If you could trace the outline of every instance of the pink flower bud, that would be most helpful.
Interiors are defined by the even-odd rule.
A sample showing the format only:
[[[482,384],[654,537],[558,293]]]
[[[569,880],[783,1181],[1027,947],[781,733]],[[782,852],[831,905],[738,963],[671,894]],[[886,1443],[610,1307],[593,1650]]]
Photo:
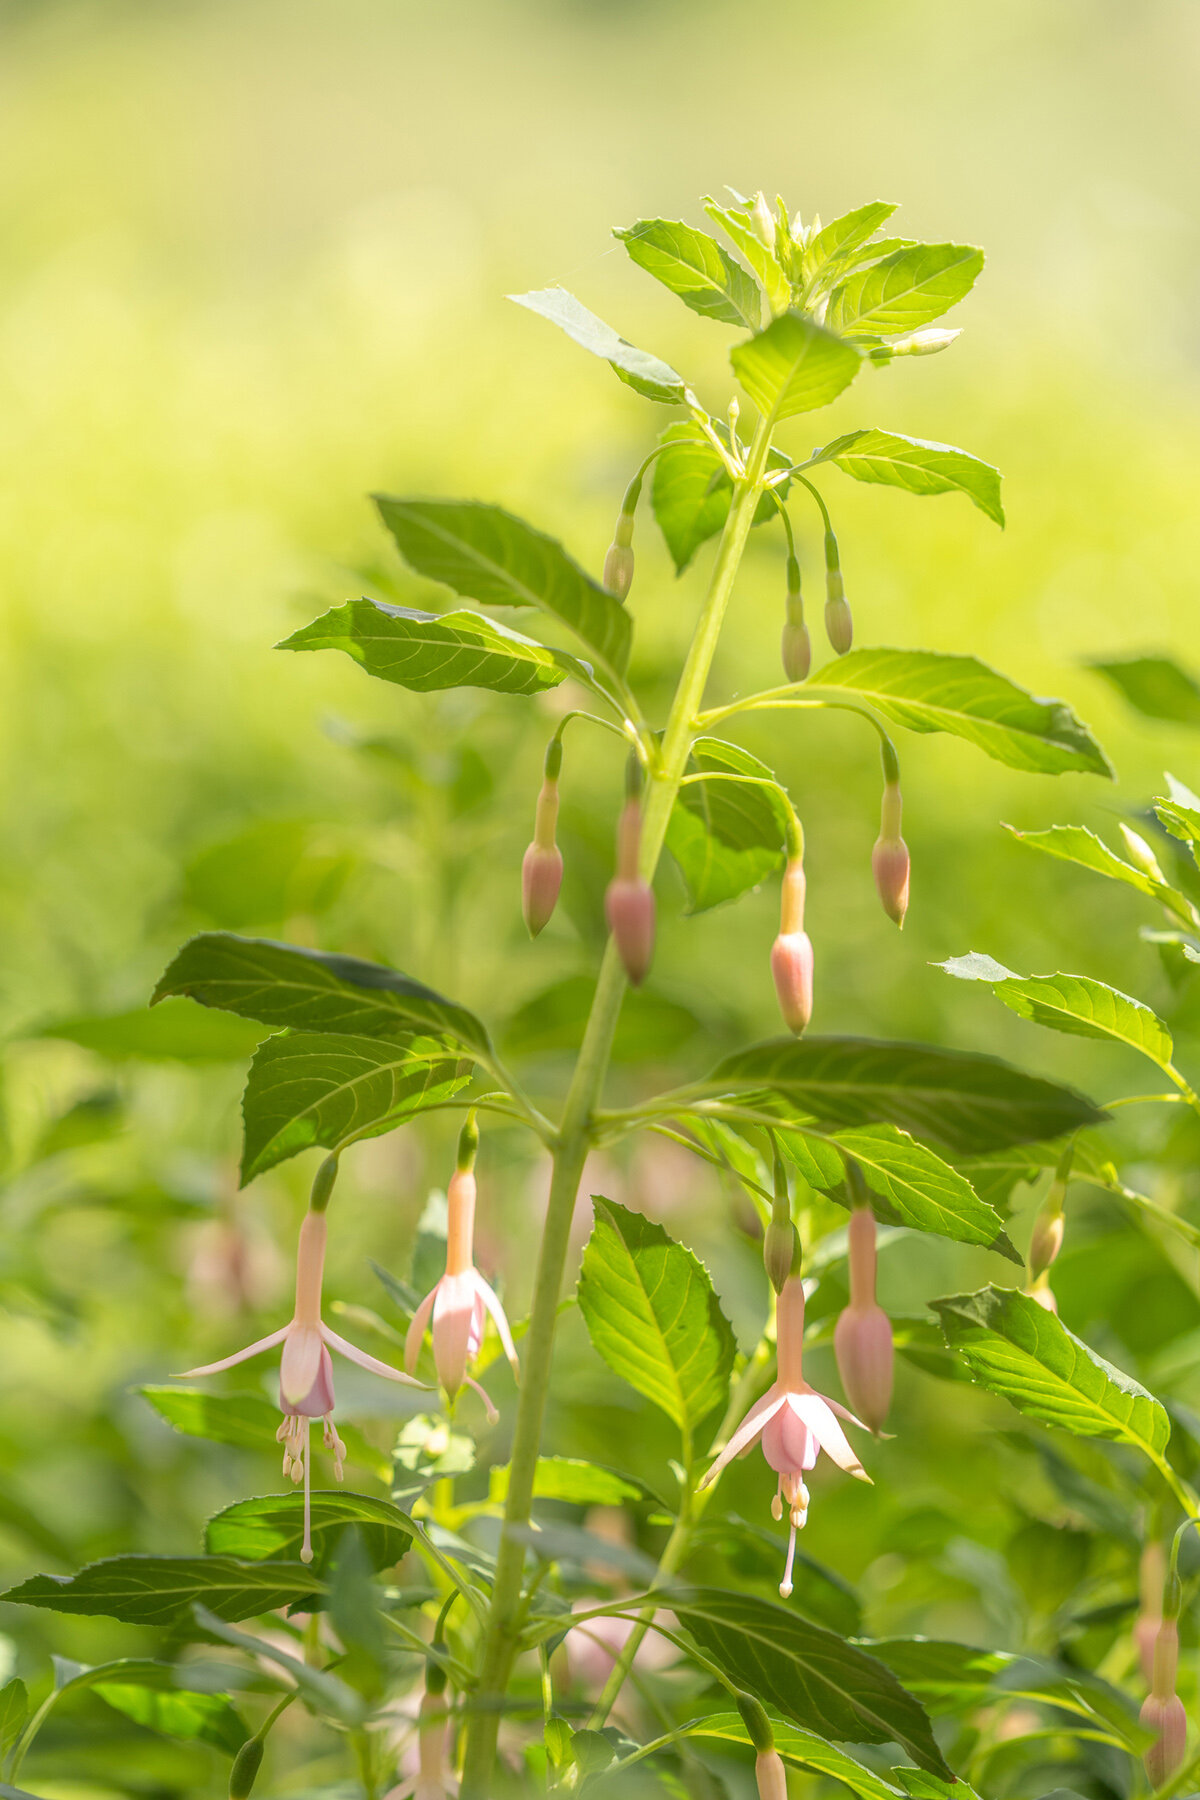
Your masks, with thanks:
[[[787,1783],[785,1766],[777,1751],[759,1752],[756,1758],[755,1771],[759,1800],[787,1800]]]
[[[781,655],[783,668],[789,682],[802,683],[810,672],[812,652],[810,635],[805,622],[793,623],[790,619],[784,624],[781,640]]]
[[[807,933],[802,930],[778,935],[771,949],[771,969],[782,1017],[789,1030],[798,1036],[803,1033],[811,1019],[813,1000],[814,956],[812,943]]]
[[[1030,1277],[1035,1280],[1046,1272],[1058,1256],[1064,1237],[1065,1218],[1061,1206],[1053,1210],[1047,1205],[1040,1210],[1035,1221],[1028,1254],[1028,1265]]]
[[[1153,1682],[1154,1652],[1159,1629],[1163,1619],[1163,1590],[1167,1567],[1165,1549],[1160,1541],[1152,1538],[1143,1548],[1139,1562],[1139,1588],[1140,1610],[1132,1632],[1143,1677],[1148,1687]]]
[[[644,880],[617,875],[609,884],[605,898],[606,919],[628,978],[635,987],[640,986],[649,970],[653,956],[655,937],[655,901],[653,891]]]
[[[603,585],[622,602],[626,599],[631,588],[635,564],[634,552],[631,546],[614,541],[607,550],[603,571]]]
[[[877,889],[885,912],[898,926],[902,928],[909,901],[910,870],[910,854],[902,837],[886,841],[881,835],[872,849],[872,868]]]
[[[1182,1701],[1173,1693],[1166,1698],[1152,1693],[1142,1705],[1139,1722],[1145,1729],[1156,1733],[1156,1740],[1144,1753],[1144,1766],[1152,1787],[1157,1788],[1169,1780],[1183,1764],[1187,1751],[1187,1718]]]
[[[839,1316],[835,1329],[835,1352],[844,1390],[852,1410],[877,1433],[881,1430],[889,1410],[893,1383],[893,1336],[889,1317],[875,1304],[863,1310],[849,1305]]]
[[[561,888],[563,865],[562,853],[557,847],[547,848],[535,843],[530,844],[524,856],[522,867],[522,904],[524,920],[532,938],[538,936],[553,914]]]

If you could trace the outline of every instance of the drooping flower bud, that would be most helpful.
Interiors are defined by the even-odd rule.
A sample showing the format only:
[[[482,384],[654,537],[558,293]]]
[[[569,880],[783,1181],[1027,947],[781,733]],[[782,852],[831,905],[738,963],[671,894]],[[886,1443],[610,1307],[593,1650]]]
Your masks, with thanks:
[[[627,769],[627,796],[618,822],[616,872],[607,889],[605,899],[606,920],[627,976],[633,986],[640,986],[649,970],[654,951],[656,914],[653,890],[638,872],[641,831],[641,769],[636,755],[631,755]]]
[[[760,190],[755,197],[751,213],[751,224],[755,233],[766,248],[774,250],[776,241],[776,222],[764,192]]]
[[[1164,1547],[1158,1539],[1152,1539],[1143,1546],[1139,1563],[1139,1612],[1133,1628],[1133,1635],[1143,1678],[1149,1686],[1153,1678],[1155,1644],[1163,1616],[1163,1586],[1166,1573],[1166,1556]]]
[[[1158,1788],[1182,1766],[1187,1750],[1187,1719],[1182,1702],[1176,1692],[1178,1653],[1178,1625],[1174,1616],[1162,1620],[1155,1639],[1150,1693],[1140,1711],[1140,1724],[1156,1734],[1155,1741],[1144,1753],[1144,1765],[1152,1786]]]
[[[889,347],[893,356],[913,355],[920,356],[938,353],[949,347],[961,333],[961,329],[935,327],[916,331],[893,342]]]
[[[1064,1204],[1073,1156],[1073,1146],[1069,1146],[1060,1159],[1045,1199],[1035,1219],[1027,1257],[1028,1272],[1031,1291],[1044,1281],[1046,1272],[1057,1258],[1062,1246],[1065,1225]]]
[[[872,850],[872,869],[878,893],[885,913],[902,929],[909,902],[910,860],[908,848],[901,835],[902,799],[897,769],[894,773],[887,773],[889,758],[885,747],[885,783],[882,801],[880,833]],[[894,752],[891,759],[894,769]]]
[[[774,1199],[771,1216],[764,1234],[763,1245],[764,1268],[774,1291],[778,1295],[791,1274],[799,1267],[800,1241],[792,1219],[786,1171],[776,1145],[774,1169]]]
[[[826,531],[825,538],[826,579],[825,628],[830,645],[838,655],[845,655],[851,649],[853,640],[853,620],[849,604],[845,597],[844,581],[842,576],[837,541],[832,531]]]
[[[771,969],[780,1008],[785,1024],[796,1035],[802,1034],[812,1016],[814,959],[811,941],[803,927],[806,885],[803,863],[803,836],[797,821],[789,829],[788,858],[782,882],[780,930],[771,949]]]
[[[263,1761],[265,1749],[264,1741],[256,1736],[247,1740],[238,1751],[231,1767],[228,1792],[230,1800],[248,1800]]]
[[[756,1698],[746,1693],[736,1693],[735,1702],[756,1755],[755,1769],[759,1800],[787,1800],[786,1771],[776,1749],[773,1729],[765,1710]]]
[[[881,1430],[890,1406],[893,1381],[894,1350],[891,1322],[878,1305],[875,1292],[876,1248],[876,1222],[870,1206],[856,1206],[851,1214],[848,1232],[849,1244],[850,1302],[840,1315],[835,1328],[835,1352],[843,1386],[852,1409],[877,1433]]]
[[[1165,878],[1152,848],[1145,838],[1122,822],[1119,828],[1131,860],[1137,868],[1152,879],[1160,883],[1165,882]]]
[[[632,544],[636,509],[640,495],[643,476],[640,470],[627,489],[616,524],[613,540],[606,554],[603,572],[603,585],[622,602],[628,597],[634,573],[635,560]]]
[[[801,683],[807,678],[811,665],[811,640],[804,616],[799,565],[794,555],[789,555],[786,617],[781,640],[781,654],[784,671],[790,683]]]
[[[558,780],[562,757],[561,739],[555,736],[547,750],[543,783],[536,806],[534,837],[525,854],[522,866],[522,907],[524,919],[531,936],[536,937],[548,922],[554,911],[561,887],[563,868],[562,856],[556,842],[556,827],[559,803]]]

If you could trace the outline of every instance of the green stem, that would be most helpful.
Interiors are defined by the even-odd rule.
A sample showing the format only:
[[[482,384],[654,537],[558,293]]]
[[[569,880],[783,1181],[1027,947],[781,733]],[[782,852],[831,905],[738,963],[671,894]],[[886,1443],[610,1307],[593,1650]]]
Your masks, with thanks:
[[[539,1252],[516,1418],[506,1508],[487,1623],[480,1654],[478,1706],[469,1724],[460,1800],[487,1800],[492,1782],[500,1701],[506,1689],[516,1649],[525,1546],[506,1529],[528,1523],[548,1388],[556,1317],[578,1187],[591,1142],[592,1116],[601,1094],[627,980],[611,938],[605,951],[581,1051],[567,1096],[556,1147],[547,1215]],[[745,480],[736,486],[709,587],[673,701],[659,755],[647,785],[639,857],[639,876],[652,881],[696,730],[696,720],[731,594],[761,492],[771,430],[765,421],[756,430]]]

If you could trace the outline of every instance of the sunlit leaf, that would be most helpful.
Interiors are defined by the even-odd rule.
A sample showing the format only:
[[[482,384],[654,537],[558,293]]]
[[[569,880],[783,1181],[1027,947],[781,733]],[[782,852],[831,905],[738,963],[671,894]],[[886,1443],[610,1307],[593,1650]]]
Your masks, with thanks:
[[[1106,678],[1135,710],[1146,717],[1200,729],[1200,683],[1173,659],[1165,656],[1142,656],[1114,659],[1090,659],[1086,665]]]
[[[686,384],[676,371],[660,359],[636,348],[583,306],[572,294],[559,286],[507,297],[516,303],[556,324],[577,344],[609,363],[620,378],[645,397],[667,404],[681,404],[686,396]]]
[[[949,1297],[929,1303],[939,1316],[948,1344],[962,1356],[975,1382],[1010,1401],[1021,1413],[1082,1437],[1095,1437],[1128,1443],[1160,1460],[1171,1434],[1171,1423],[1163,1406],[1137,1382],[1102,1359],[1030,1295],[989,1285],[976,1293]]]
[[[897,210],[896,204],[874,201],[854,209],[832,220],[822,227],[806,248],[806,263],[816,274],[832,261],[847,257],[868,244],[868,240]]]
[[[817,1776],[837,1781],[863,1800],[896,1800],[901,1791],[814,1732],[804,1731],[768,1708],[776,1749],[785,1762]],[[731,1712],[714,1714],[691,1722],[685,1729],[687,1736],[750,1745],[751,1739],[739,1713]]]
[[[851,432],[831,442],[813,455],[819,462],[831,462],[857,480],[900,488],[917,495],[934,495],[960,491],[997,524],[1005,524],[1000,495],[1001,474],[993,466],[955,447],[873,428]]]
[[[1012,836],[1020,843],[1123,883],[1144,895],[1157,899],[1175,913],[1191,919],[1191,910],[1184,896],[1117,855],[1090,829],[1080,826],[1053,826],[1042,830],[1020,831],[1008,826]]]
[[[1044,977],[1024,977],[1009,971],[989,957],[974,952],[936,965],[959,979],[987,982],[1001,1001],[1020,1017],[1069,1034],[1119,1042],[1144,1054],[1165,1070],[1171,1063],[1174,1045],[1166,1024],[1145,1004],[1092,978],[1059,973]]]
[[[979,248],[949,244],[920,244],[897,251],[857,272],[834,290],[827,313],[827,323],[831,331],[890,335],[910,332],[934,321],[967,295],[982,269],[985,257]]]
[[[645,1498],[644,1489],[613,1470],[579,1459],[551,1456],[538,1457],[535,1473],[534,1497],[584,1506],[616,1506]],[[489,1501],[502,1504],[507,1497],[510,1473],[508,1464],[492,1468],[489,1474]]]
[[[968,740],[996,760],[1014,768],[1047,774],[1084,770],[1111,777],[1111,766],[1088,730],[1065,702],[1037,698],[973,657],[923,651],[871,647],[855,650],[826,664],[811,677],[805,691],[847,693],[869,703],[890,722],[921,733],[944,731]]]
[[[154,1010],[143,1008],[121,1013],[77,1016],[56,1020],[38,1027],[35,1035],[70,1041],[111,1060],[137,1059],[194,1062],[240,1061],[250,1056],[264,1035],[262,1027],[233,1017],[203,1012],[180,1001],[166,1003]]]
[[[716,1407],[727,1402],[735,1343],[703,1264],[659,1225],[611,1201],[594,1196],[595,1224],[584,1253],[578,1292],[579,1304],[594,1347],[617,1374],[662,1409],[688,1436]]]
[[[682,785],[668,823],[666,843],[683,876],[688,893],[688,911],[692,914],[719,905],[758,885],[782,862],[790,811],[777,789],[760,784],[773,781],[772,771],[748,751],[712,737],[695,739],[686,774],[707,774],[714,778]]]
[[[21,1734],[28,1714],[28,1696],[25,1684],[19,1677],[13,1677],[0,1690],[0,1760],[6,1756]]]
[[[660,436],[660,451],[653,468],[651,497],[654,513],[679,575],[683,572],[701,545],[722,531],[732,502],[733,484],[730,474],[706,433],[695,420],[682,420],[669,425]],[[753,524],[760,525],[778,519],[778,509],[770,494],[765,494],[756,508]],[[780,473],[789,466],[789,458],[773,447],[768,456],[769,467]],[[773,491],[782,499],[791,485],[786,477],[778,481]],[[715,423],[713,428],[724,441],[729,437],[726,429]]]
[[[269,1037],[258,1050],[251,1065],[242,1104],[245,1133],[241,1173],[243,1184],[289,1157],[317,1144],[333,1151],[350,1142],[389,1131],[428,1108],[444,1102],[471,1082],[473,1068],[440,1040],[417,1036],[401,1043],[330,1033],[290,1032]]]
[[[123,1682],[101,1681],[93,1689],[110,1707],[144,1727],[176,1738],[204,1743],[234,1756],[250,1735],[236,1710],[223,1696],[170,1688],[158,1688]]]
[[[374,1569],[389,1569],[405,1555],[412,1541],[411,1521],[389,1500],[336,1489],[311,1493],[311,1523],[315,1571],[324,1576],[342,1533],[350,1526],[356,1527]],[[304,1533],[304,1496],[297,1492],[246,1499],[232,1504],[210,1518],[205,1529],[205,1550],[211,1555],[239,1558],[251,1562],[298,1559]]]
[[[790,283],[773,249],[763,243],[752,224],[750,208],[740,205],[724,208],[708,198],[703,207],[710,218],[724,229],[756,274],[765,290],[771,312],[777,314],[787,310],[791,296]]]
[[[835,1140],[840,1150],[855,1159],[873,1196],[875,1216],[885,1222],[940,1235],[956,1241],[986,1246],[1017,1262],[1022,1261],[1006,1235],[1002,1222],[991,1206],[976,1194],[968,1180],[928,1148],[895,1126],[880,1124],[838,1131]]]
[[[110,1557],[84,1566],[74,1576],[36,1575],[0,1595],[6,1601],[65,1613],[108,1616],[131,1624],[166,1625],[188,1616],[193,1602],[201,1601],[218,1617],[236,1622],[275,1610],[312,1593],[319,1585],[311,1571],[298,1563],[254,1564],[223,1556],[169,1557],[130,1555]]]
[[[852,382],[863,361],[854,348],[798,312],[781,313],[765,330],[734,346],[730,357],[737,378],[764,417],[774,423],[830,403]]]
[[[718,321],[755,330],[760,322],[761,306],[759,291],[753,279],[707,234],[679,221],[654,219],[638,221],[629,228],[616,228],[613,235],[623,242],[631,259],[684,301],[694,312]]]

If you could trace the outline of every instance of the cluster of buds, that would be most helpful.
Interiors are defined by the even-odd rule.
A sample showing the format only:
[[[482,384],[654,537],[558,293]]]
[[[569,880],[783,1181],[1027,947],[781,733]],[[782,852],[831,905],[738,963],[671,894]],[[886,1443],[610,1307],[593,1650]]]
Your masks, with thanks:
[[[507,1318],[497,1295],[473,1265],[473,1236],[477,1188],[474,1166],[479,1134],[472,1113],[460,1134],[456,1169],[447,1189],[448,1223],[445,1273],[421,1302],[412,1319],[405,1342],[405,1365],[410,1374],[415,1370],[427,1328],[431,1326],[434,1361],[439,1383],[451,1401],[465,1383],[483,1399],[490,1423],[498,1416],[488,1394],[466,1370],[482,1345],[486,1313],[490,1313],[515,1377],[519,1375],[518,1359]]]
[[[522,866],[522,903],[524,920],[531,937],[537,937],[554,913],[562,883],[563,859],[556,842],[556,829],[559,805],[558,782],[562,761],[562,740],[557,733],[548,746],[545,758],[543,783],[536,805],[534,837],[525,854]]]
[[[802,683],[810,672],[812,652],[811,639],[805,620],[801,589],[800,567],[794,553],[789,553],[787,565],[786,617],[781,640],[781,655],[783,668],[788,681],[792,683]]]
[[[631,754],[627,764],[625,803],[618,821],[616,845],[616,868],[605,894],[605,916],[618,954],[630,982],[636,987],[644,981],[653,957],[655,938],[655,901],[652,888],[639,872],[642,820],[641,797],[642,766],[635,752]]]
[[[787,860],[782,884],[780,929],[771,949],[771,969],[781,1012],[788,1029],[798,1036],[804,1032],[812,1015],[814,960],[812,943],[804,927],[806,880],[803,863],[803,834],[798,821],[793,818],[788,825]]]
[[[1062,1247],[1065,1227],[1064,1204],[1073,1153],[1070,1146],[1060,1161],[1044,1201],[1035,1219],[1027,1257],[1028,1293],[1048,1311],[1057,1313],[1057,1303],[1047,1275]]]
[[[849,604],[846,599],[837,540],[831,529],[826,529],[824,541],[826,576],[826,601],[824,613],[825,628],[830,645],[839,656],[847,654],[852,647],[853,637],[853,619]]]
[[[755,1774],[759,1800],[787,1800],[787,1783],[785,1767],[775,1745],[773,1730],[769,1718],[761,1704],[753,1697],[744,1693],[736,1693],[735,1701],[751,1743],[756,1753]]]
[[[879,897],[887,916],[902,929],[909,902],[910,860],[908,848],[901,834],[902,802],[898,764],[894,749],[885,738],[883,747],[884,787],[882,800],[880,833],[872,849],[872,869]]]
[[[627,489],[615,527],[613,540],[607,551],[603,568],[603,585],[619,600],[624,602],[630,591],[634,573],[635,561],[632,543],[636,509],[640,495],[643,477],[640,471]]]
[[[844,1390],[853,1409],[876,1434],[880,1434],[890,1406],[893,1382],[893,1336],[890,1320],[876,1300],[876,1220],[869,1204],[855,1204],[848,1227],[849,1303],[839,1316],[835,1329],[835,1354]],[[856,1165],[851,1164],[856,1188],[861,1181]]]
[[[1178,1618],[1182,1597],[1182,1589],[1177,1573],[1168,1573],[1163,1594],[1162,1617],[1154,1638],[1149,1693],[1141,1708],[1140,1723],[1148,1731],[1154,1733],[1154,1741],[1144,1753],[1144,1764],[1151,1786],[1158,1789],[1182,1767],[1187,1751],[1187,1718],[1183,1703],[1176,1691],[1179,1643]]]

